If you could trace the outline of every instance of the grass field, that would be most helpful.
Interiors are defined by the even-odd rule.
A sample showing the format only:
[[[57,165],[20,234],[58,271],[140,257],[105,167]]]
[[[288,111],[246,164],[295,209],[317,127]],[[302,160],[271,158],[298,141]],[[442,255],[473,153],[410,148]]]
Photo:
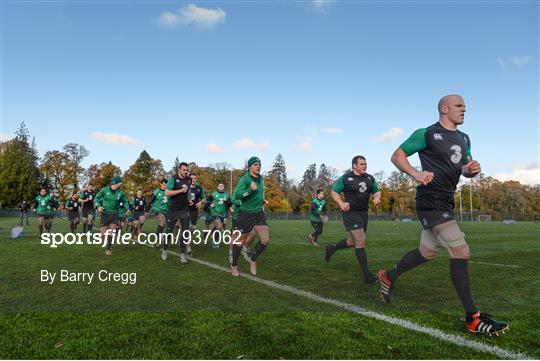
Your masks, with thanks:
[[[16,218],[0,218],[0,358],[62,359],[67,358],[153,358],[200,358],[371,359],[488,359],[505,357],[488,351],[496,347],[533,358],[540,358],[540,287],[536,269],[540,255],[540,225],[531,223],[504,225],[493,223],[467,223],[461,224],[472,250],[470,271],[475,298],[481,309],[511,324],[511,331],[498,339],[465,333],[461,305],[450,282],[448,255],[442,250],[437,261],[422,266],[404,275],[396,285],[392,305],[386,306],[380,302],[377,286],[361,283],[359,266],[351,249],[340,251],[327,265],[323,260],[324,247],[309,247],[304,239],[311,228],[306,221],[270,221],[271,243],[259,260],[259,278],[397,318],[429,327],[487,345],[487,349],[471,348],[369,317],[362,316],[327,303],[269,286],[246,277],[234,278],[221,270],[193,261],[183,266],[173,254],[163,263],[157,250],[139,245],[116,246],[113,257],[107,257],[99,246],[65,246],[53,249],[39,244],[35,218],[25,230],[26,238],[17,240],[8,239],[9,229],[17,223]],[[420,227],[418,223],[370,222],[368,237],[368,260],[373,271],[394,265],[404,252],[417,246]],[[137,285],[95,282],[89,285],[78,283],[55,283],[50,286],[39,281],[41,269],[57,272],[62,268],[77,272],[97,272],[103,269],[115,272],[137,272]],[[194,246],[195,259],[228,268],[227,248],[213,249],[209,246]],[[322,244],[334,243],[345,236],[341,222],[331,222],[320,240]],[[52,232],[68,232],[67,219],[56,219]],[[247,263],[241,258],[239,264],[240,272],[250,272]],[[152,219],[145,226],[146,232],[155,230],[155,223]]]

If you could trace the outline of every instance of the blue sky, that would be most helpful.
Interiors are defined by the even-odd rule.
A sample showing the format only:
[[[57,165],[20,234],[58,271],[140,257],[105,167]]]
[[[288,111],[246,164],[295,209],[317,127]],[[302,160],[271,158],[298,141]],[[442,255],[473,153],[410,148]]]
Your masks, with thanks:
[[[291,178],[300,178],[309,163],[324,163],[340,170],[348,167],[353,154],[363,154],[368,158],[369,172],[394,170],[389,158],[394,149],[414,130],[437,122],[436,104],[441,96],[453,92],[464,96],[468,109],[463,130],[471,136],[474,156],[482,163],[485,174],[503,179],[513,178],[529,183],[539,182],[538,46],[539,2],[394,1],[390,2],[320,1],[286,2],[196,2],[164,1],[142,2],[38,2],[2,1],[2,136],[9,137],[23,120],[35,137],[41,154],[70,142],[82,143],[91,153],[84,165],[111,160],[125,171],[143,149],[162,161],[168,171],[176,157],[203,165],[224,161],[240,167],[253,153],[262,157],[264,169],[269,167],[278,152],[284,154]],[[416,155],[412,164],[420,164]]]

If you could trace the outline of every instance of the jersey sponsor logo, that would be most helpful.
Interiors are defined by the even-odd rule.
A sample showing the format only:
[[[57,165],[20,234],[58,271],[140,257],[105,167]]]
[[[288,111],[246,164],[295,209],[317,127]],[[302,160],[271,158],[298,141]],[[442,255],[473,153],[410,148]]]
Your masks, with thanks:
[[[365,182],[361,182],[360,184],[359,182],[359,191],[362,193],[366,192],[367,188],[367,186]]]
[[[453,151],[453,153],[450,158],[453,163],[456,164],[460,163],[460,162],[462,158],[462,150],[460,146],[458,145],[454,145],[449,148]]]
[[[444,140],[441,134],[439,133],[434,133],[434,140]]]

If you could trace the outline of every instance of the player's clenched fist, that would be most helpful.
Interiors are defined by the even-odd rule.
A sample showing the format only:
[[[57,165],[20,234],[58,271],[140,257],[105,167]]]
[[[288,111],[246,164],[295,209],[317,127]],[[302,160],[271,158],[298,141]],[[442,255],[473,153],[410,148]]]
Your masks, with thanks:
[[[415,176],[415,180],[423,185],[425,185],[430,184],[434,177],[434,175],[432,172],[422,171],[424,172],[420,172]]]

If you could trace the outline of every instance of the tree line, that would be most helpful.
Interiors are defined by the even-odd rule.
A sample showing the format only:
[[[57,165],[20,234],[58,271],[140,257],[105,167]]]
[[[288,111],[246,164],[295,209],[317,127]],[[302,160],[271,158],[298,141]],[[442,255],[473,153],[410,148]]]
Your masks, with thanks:
[[[26,126],[22,122],[13,139],[0,143],[0,201],[3,207],[15,207],[24,200],[30,201],[34,199],[40,187],[55,188],[63,201],[92,181],[97,190],[109,185],[113,176],[123,176],[125,192],[131,197],[140,188],[149,195],[159,185],[161,180],[174,174],[180,162],[179,157],[167,172],[161,161],[153,158],[146,150],[142,151],[132,165],[125,171],[110,161],[91,165],[86,168],[81,166],[82,162],[90,153],[83,145],[68,143],[60,150],[52,150],[39,157],[35,142]],[[523,185],[516,181],[501,182],[496,179],[480,174],[469,183],[460,186],[456,194],[456,215],[462,209],[469,219],[482,215],[489,215],[495,220],[507,218],[537,220],[540,213],[540,185]],[[278,154],[265,178],[268,209],[275,212],[305,213],[309,211],[311,200],[316,190],[323,189],[329,199],[332,186],[341,174],[335,169],[324,164],[310,164],[299,181],[288,179],[286,163],[282,155]],[[370,213],[391,218],[412,217],[415,213],[415,181],[403,172],[393,171],[388,177],[381,171],[373,174],[382,192],[381,206],[370,205]],[[219,183],[225,183],[227,191],[233,189],[239,179],[247,170],[247,164],[241,169],[235,169],[227,163],[217,163],[204,166],[191,162],[190,171],[198,175],[198,181],[206,191],[214,191]],[[339,212],[339,207],[331,200],[327,209],[331,212]]]

